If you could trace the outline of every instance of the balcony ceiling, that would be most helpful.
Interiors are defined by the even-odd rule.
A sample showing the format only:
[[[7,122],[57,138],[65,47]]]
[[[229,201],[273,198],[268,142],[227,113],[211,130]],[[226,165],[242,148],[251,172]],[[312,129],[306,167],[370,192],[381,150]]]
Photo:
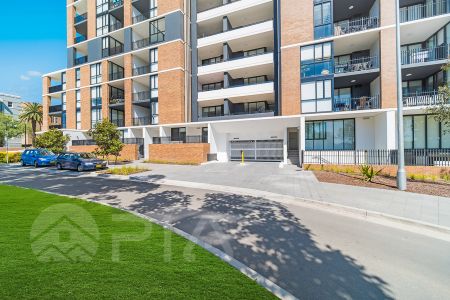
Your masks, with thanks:
[[[354,16],[362,15],[363,16],[368,15],[369,11],[373,4],[374,4],[375,0],[335,0],[333,9],[334,11],[334,20],[335,22],[352,18]],[[354,9],[349,9],[352,5]]]
[[[424,19],[417,21],[413,22],[409,22],[401,25],[401,39],[402,45],[423,42],[426,40],[449,22],[450,22],[450,14]]]
[[[366,50],[371,48],[374,44],[379,42],[379,31],[371,31],[369,32],[365,32],[361,34],[356,34],[348,36],[343,36],[335,39],[334,48],[334,52],[335,56],[347,54],[354,52]]]
[[[442,67],[442,64],[428,64],[430,65],[412,67],[408,67],[402,68],[402,77],[404,81],[406,81],[424,79],[431,75],[436,73],[440,71]]]
[[[336,77],[335,80],[334,85],[335,83],[335,88],[341,88],[354,86],[359,85],[365,85],[369,84],[379,76],[379,72],[368,72],[368,73],[353,75],[342,77]],[[355,80],[355,82],[351,81]]]

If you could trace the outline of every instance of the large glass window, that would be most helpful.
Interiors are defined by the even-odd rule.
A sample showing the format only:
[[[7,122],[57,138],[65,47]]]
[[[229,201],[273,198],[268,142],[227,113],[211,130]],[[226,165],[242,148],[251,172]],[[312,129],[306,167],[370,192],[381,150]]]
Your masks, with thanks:
[[[150,0],[150,18],[156,17],[158,12],[157,11],[157,7],[158,5],[157,0]]]
[[[306,122],[306,150],[355,150],[355,119],[346,119],[344,120],[338,120],[316,121]]]
[[[405,149],[431,149],[450,148],[450,133],[446,131],[445,125],[437,121],[433,115],[416,115],[412,116],[404,116],[404,133]]]
[[[330,0],[315,0],[314,11],[314,33],[315,39],[320,39],[326,37],[333,36],[332,11],[332,6]]]
[[[101,63],[97,63],[90,66],[91,80],[91,84],[98,84],[102,82],[102,76]]]
[[[172,128],[171,131],[171,140],[174,141],[185,141],[186,139],[186,128],[184,127],[180,127],[182,128]]]
[[[157,72],[158,70],[158,49],[156,48],[150,50],[150,72]]]
[[[96,36],[100,36],[108,33],[109,31],[109,19],[108,14],[106,14],[104,15],[98,16],[96,20]]]
[[[97,0],[96,3],[96,11],[97,15],[107,12],[109,8],[109,0]]]
[[[301,48],[301,77],[305,78],[317,76],[325,76],[333,74],[332,53],[332,43],[324,43],[315,45],[307,46]]]
[[[101,107],[102,103],[101,92],[101,86],[91,87],[91,106],[94,107]]]
[[[76,68],[78,69],[75,69],[75,74],[76,88],[79,88],[81,85],[81,73],[80,68]]]
[[[163,18],[150,22],[150,44],[163,42],[165,39],[165,18]]]
[[[151,76],[150,77],[150,87],[151,99],[157,99],[158,97],[158,75],[153,75]]]
[[[301,87],[302,113],[324,112],[332,110],[332,80],[319,80],[310,82],[302,83]]]
[[[202,110],[202,117],[214,117],[223,116],[223,105],[221,105],[219,106],[203,107]]]

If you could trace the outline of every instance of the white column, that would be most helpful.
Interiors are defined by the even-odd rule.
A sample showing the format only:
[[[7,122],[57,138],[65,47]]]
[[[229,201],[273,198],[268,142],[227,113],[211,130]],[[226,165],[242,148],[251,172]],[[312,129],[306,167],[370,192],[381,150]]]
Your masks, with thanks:
[[[288,127],[284,128],[284,132],[283,147],[283,162],[286,166],[288,163]]]
[[[145,128],[141,129],[143,130],[144,146],[144,157],[147,161],[148,160],[150,159],[149,144],[153,143],[152,142],[152,138],[150,134],[149,129]]]
[[[305,117],[301,116],[303,117],[300,117],[299,136],[299,161],[301,166],[303,165],[302,156],[302,150],[303,152],[306,148],[306,138],[305,140],[306,132]]]

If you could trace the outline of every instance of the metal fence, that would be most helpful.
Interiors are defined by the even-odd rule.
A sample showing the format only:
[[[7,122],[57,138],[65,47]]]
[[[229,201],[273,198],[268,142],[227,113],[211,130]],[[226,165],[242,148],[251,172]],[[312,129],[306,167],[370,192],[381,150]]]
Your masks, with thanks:
[[[153,144],[189,144],[204,143],[208,143],[208,139],[207,135],[198,135],[196,136],[190,136],[170,137],[154,137],[153,140]]]
[[[143,145],[144,143],[144,139],[142,138],[123,138],[121,140],[123,144],[136,145]],[[89,146],[96,145],[96,142],[93,140],[73,140],[72,142],[72,146]]]
[[[398,150],[343,150],[341,151],[302,151],[302,160],[303,164],[317,164],[356,165],[398,165]],[[408,166],[450,166],[450,149],[410,149],[405,151],[405,164]]]

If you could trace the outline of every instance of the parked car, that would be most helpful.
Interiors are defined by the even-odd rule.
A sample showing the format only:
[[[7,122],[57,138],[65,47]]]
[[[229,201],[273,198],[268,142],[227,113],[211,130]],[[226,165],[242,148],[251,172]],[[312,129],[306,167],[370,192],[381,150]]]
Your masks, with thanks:
[[[56,156],[53,152],[46,149],[27,149],[22,153],[21,157],[21,161],[20,161],[23,167],[24,166],[31,165],[35,167],[48,166],[54,165],[56,162],[57,154]]]
[[[56,166],[58,170],[67,169],[76,170],[79,172],[90,170],[102,169],[107,167],[106,161],[97,158],[94,154],[90,153],[75,153],[67,152],[59,155],[56,160]]]

